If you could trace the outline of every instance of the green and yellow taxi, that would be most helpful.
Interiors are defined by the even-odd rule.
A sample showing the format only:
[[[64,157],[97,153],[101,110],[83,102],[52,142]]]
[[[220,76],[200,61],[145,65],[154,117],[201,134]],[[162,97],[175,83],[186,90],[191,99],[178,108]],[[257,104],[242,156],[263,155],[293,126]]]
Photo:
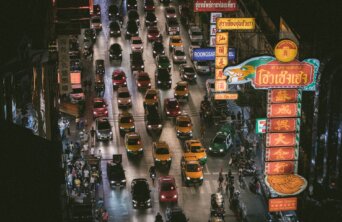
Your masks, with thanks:
[[[195,185],[201,185],[203,182],[203,172],[202,167],[198,160],[196,156],[183,156],[181,162],[181,170],[182,178],[186,186]]]
[[[144,106],[154,105],[158,105],[159,99],[158,91],[155,89],[148,89],[145,94],[144,101]]]
[[[189,98],[190,91],[189,90],[189,85],[187,81],[181,81],[177,82],[175,87],[174,90],[174,96],[177,100],[181,100],[183,99],[188,100]]]
[[[120,114],[119,113],[119,118],[118,123],[119,121],[119,127],[120,135],[123,136],[127,133],[136,131],[135,130],[135,126],[134,119],[132,114],[128,112],[124,112]]]
[[[164,141],[157,141],[159,142],[154,142],[153,145],[152,149],[155,166],[160,167],[165,167],[170,168],[172,160],[171,154],[170,152],[169,145]]]
[[[140,134],[136,132],[130,132],[125,135],[125,145],[128,157],[129,156],[135,156],[142,155],[143,153],[143,146]]]
[[[207,159],[206,149],[202,146],[201,142],[197,139],[192,139],[194,140],[189,140],[185,141],[185,148],[184,155],[185,157],[190,156],[195,156],[198,161],[199,161],[201,165],[204,165],[206,163]]]

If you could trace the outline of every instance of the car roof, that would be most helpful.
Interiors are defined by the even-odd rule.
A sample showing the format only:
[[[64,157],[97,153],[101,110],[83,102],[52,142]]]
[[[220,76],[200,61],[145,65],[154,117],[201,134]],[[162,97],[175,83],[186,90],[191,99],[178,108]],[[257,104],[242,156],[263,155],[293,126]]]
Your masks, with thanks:
[[[128,88],[126,87],[119,87],[118,92],[129,92]]]
[[[133,36],[132,38],[131,36],[131,40],[142,40],[141,37],[137,36]]]
[[[169,148],[168,144],[164,141],[156,141],[158,142],[154,142],[154,144],[157,148],[161,147],[165,148]]]
[[[191,118],[187,115],[183,115],[185,114],[177,116],[177,120],[182,121],[191,121]]]
[[[101,117],[103,118],[96,118],[96,122],[109,122],[109,119],[105,117]]]
[[[130,112],[126,111],[121,113],[120,112],[119,117],[133,117],[133,116]]]
[[[180,81],[176,83],[177,85],[184,86],[188,86],[188,82],[186,81]]]
[[[173,35],[175,36],[171,36],[170,39],[181,39],[181,36],[179,35]]]
[[[148,89],[146,92],[146,94],[158,94],[158,91],[155,89]]]
[[[96,97],[98,98],[94,98],[93,101],[94,102],[104,102],[106,101],[102,98]]]
[[[130,133],[126,133],[126,136],[129,138],[141,138],[140,134],[137,132],[128,132]]]
[[[175,178],[173,176],[167,175],[169,176],[160,176],[159,179],[160,182],[171,182],[175,183]]]
[[[147,179],[143,178],[135,178],[137,179],[133,179],[132,182],[133,183],[138,183],[141,182],[139,183],[143,182],[147,184],[148,184]]]

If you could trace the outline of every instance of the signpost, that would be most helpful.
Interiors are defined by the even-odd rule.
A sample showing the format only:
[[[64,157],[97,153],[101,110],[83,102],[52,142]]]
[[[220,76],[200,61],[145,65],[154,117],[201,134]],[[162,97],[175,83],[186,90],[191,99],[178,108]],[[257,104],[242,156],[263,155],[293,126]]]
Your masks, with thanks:
[[[255,18],[217,18],[216,25],[217,25],[217,29],[224,30],[251,30],[255,29]]]

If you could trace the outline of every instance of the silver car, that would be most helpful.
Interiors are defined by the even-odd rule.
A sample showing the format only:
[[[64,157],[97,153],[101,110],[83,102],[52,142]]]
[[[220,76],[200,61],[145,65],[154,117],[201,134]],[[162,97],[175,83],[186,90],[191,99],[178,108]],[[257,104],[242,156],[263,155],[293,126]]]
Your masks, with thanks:
[[[131,48],[133,52],[143,52],[143,43],[140,37],[138,36],[134,36],[136,37],[131,37]]]
[[[172,58],[174,63],[186,63],[186,57],[183,47],[176,47],[173,51]]]
[[[91,18],[91,28],[95,29],[97,32],[102,30],[101,18],[99,16],[95,16]]]
[[[129,91],[127,87],[120,87],[118,90],[118,96],[117,94],[118,102],[118,106],[121,107],[130,107],[132,104],[131,97]]]
[[[203,39],[203,33],[201,29],[197,26],[192,26],[191,28],[190,26],[189,33],[190,41],[196,41],[201,42]]]
[[[113,140],[113,137],[112,128],[109,122],[108,118],[97,118],[95,121],[96,141],[97,140]]]
[[[194,61],[194,66],[198,74],[199,73],[206,74],[210,73],[210,64],[206,61]]]

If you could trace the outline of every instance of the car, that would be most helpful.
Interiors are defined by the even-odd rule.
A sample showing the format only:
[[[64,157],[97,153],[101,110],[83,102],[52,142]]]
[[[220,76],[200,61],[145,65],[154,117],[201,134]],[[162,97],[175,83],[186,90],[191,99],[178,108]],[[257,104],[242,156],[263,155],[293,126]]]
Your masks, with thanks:
[[[121,136],[123,136],[127,133],[131,132],[135,132],[135,126],[134,119],[132,114],[128,112],[124,112],[119,114],[118,123],[119,121],[119,131]]]
[[[159,202],[177,202],[178,200],[178,191],[177,193],[175,178],[172,176],[162,176],[158,178],[158,184],[159,198]]]
[[[152,0],[145,0],[144,3],[144,10],[147,11],[154,11],[155,9],[154,1]]]
[[[74,84],[71,86],[72,90],[69,95],[71,103],[77,103],[81,101],[85,101],[85,97],[81,84]]]
[[[109,57],[110,61],[115,60],[123,61],[122,60],[122,49],[120,44],[119,43],[115,43],[111,45],[109,51]]]
[[[140,134],[136,132],[130,132],[125,134],[125,140],[124,138],[126,150],[128,157],[143,155],[143,146]]]
[[[83,54],[85,57],[89,57],[88,56],[93,54],[93,42],[89,40],[84,40],[83,45]]]
[[[110,5],[108,8],[108,16],[109,20],[111,20],[117,18],[120,14],[120,12],[118,6],[114,5]]]
[[[169,35],[179,35],[180,33],[180,26],[178,20],[175,18],[169,18],[166,20],[165,27],[166,33]]]
[[[137,11],[138,10],[129,10],[128,13],[128,21],[135,21],[138,26],[140,25],[139,14]]]
[[[191,184],[196,185],[201,185],[203,182],[203,173],[201,164],[199,162],[195,156],[183,156],[181,160],[181,172],[182,178],[186,186],[190,186]]]
[[[172,81],[170,73],[168,69],[164,68],[157,68],[155,72],[155,84],[158,88],[163,89],[170,89],[172,84]]]
[[[139,34],[139,28],[137,23],[135,22],[137,21],[130,20],[127,22],[126,35],[126,39],[130,39],[133,36],[138,36]]]
[[[165,10],[165,15],[166,19],[173,18],[177,18],[176,9],[173,7],[166,7]]]
[[[95,82],[94,86],[97,98],[98,97],[103,97],[105,90],[105,85],[103,79],[103,75],[96,74],[95,77]]]
[[[204,165],[206,163],[207,159],[206,149],[203,147],[201,142],[197,139],[194,139],[190,140],[186,140],[185,143],[185,148],[184,155],[185,157],[190,156],[195,156],[198,161],[199,161],[201,165]]]
[[[161,131],[163,127],[163,123],[159,113],[158,108],[158,107],[153,105],[151,106],[146,106],[145,109],[145,119],[146,129],[149,134],[152,131],[161,132]]]
[[[190,219],[186,218],[185,214],[184,214],[182,209],[181,208],[177,206],[178,207],[172,207],[174,208],[168,207],[165,212],[165,216],[166,222],[188,222],[189,220]]]
[[[157,22],[158,20],[156,16],[153,12],[147,12],[145,19],[145,25],[146,27],[151,26],[157,26]]]
[[[173,48],[172,54],[172,58],[174,63],[186,63],[186,55],[184,51],[184,48],[182,47],[177,47]]]
[[[104,100],[105,99],[99,98],[94,98],[93,101],[93,112],[92,110],[93,115],[93,119],[100,117],[108,117],[108,114],[107,105]]]
[[[144,178],[140,178],[136,179],[133,179],[131,185],[131,192],[132,196],[133,208],[150,208],[152,207],[151,202],[151,198],[150,194],[151,190],[150,191],[149,185],[146,179]]]
[[[157,26],[149,26],[147,29],[147,37],[148,41],[155,41],[161,38],[161,35],[159,30]]]
[[[190,41],[195,41],[202,42],[203,40],[203,31],[197,26],[191,26],[188,31],[189,35]]]
[[[159,141],[157,142],[153,142],[152,151],[154,161],[154,165],[158,167],[163,167],[170,168],[172,159],[170,151],[169,146],[165,141]]]
[[[184,100],[188,101],[189,99],[190,90],[189,92],[189,86],[188,82],[184,81],[180,81],[178,82],[177,82],[175,87],[174,88],[174,96],[178,101]]]
[[[210,65],[208,61],[194,61],[194,67],[197,73],[202,74],[210,74]]]
[[[85,29],[84,34],[84,40],[91,40],[93,42],[97,41],[96,40],[96,31],[93,29],[88,28],[90,29]]]
[[[117,93],[118,100],[118,104],[119,108],[122,107],[131,107],[132,103],[130,102],[132,102],[131,97],[129,91],[127,87],[120,87],[118,90],[118,95]]]
[[[189,50],[189,54],[191,61],[193,57],[193,49],[197,48],[201,48],[201,43],[196,41],[191,41],[190,43]]]
[[[118,21],[112,21],[109,26],[110,30],[110,36],[113,37],[117,37],[121,36],[121,32],[120,25]]]
[[[176,127],[175,125],[177,137],[180,139],[191,139],[193,135],[192,128],[192,122],[190,117],[186,114],[183,114],[176,117]]]
[[[113,89],[118,89],[116,88],[127,86],[127,80],[126,82],[127,78],[126,75],[124,71],[120,69],[117,69],[113,71],[112,75],[112,79]]]
[[[169,117],[176,117],[180,115],[181,114],[180,107],[178,100],[174,98],[167,98],[165,99],[164,100],[164,111],[166,116]]]
[[[206,82],[206,92],[208,97],[211,97],[212,94],[215,93],[215,79],[207,79]]]
[[[103,59],[98,59],[96,60],[95,61],[95,74],[105,75],[103,74],[105,74],[105,70],[104,61]]]
[[[179,67],[179,73],[182,80],[185,80],[189,82],[195,82],[197,77],[197,74],[195,70],[192,65],[181,64]]]
[[[151,80],[147,72],[141,71],[136,71],[138,72],[134,72],[135,79],[138,89],[139,90],[143,90],[150,89],[151,87]]]
[[[155,43],[154,41],[152,47],[153,53],[153,57],[156,57],[158,55],[165,55],[165,52],[164,47],[162,42],[155,41]]]
[[[93,14],[96,15],[100,16],[101,14],[101,9],[100,5],[96,4],[94,5],[93,6]]]
[[[159,55],[157,56],[156,56],[155,60],[157,69],[167,69],[169,72],[171,69],[171,64],[169,59],[168,56],[164,55]]]
[[[144,101],[144,106],[153,106],[153,105],[157,106],[159,102],[159,95],[157,90],[155,89],[148,89],[145,94]]]
[[[112,128],[109,122],[109,119],[107,118],[96,118],[95,121],[95,127],[96,137],[95,135],[96,141],[103,140],[113,140],[113,137]]]
[[[137,71],[142,70],[143,72],[144,68],[144,62],[143,57],[141,52],[133,52],[130,54],[131,70],[133,71]]]
[[[209,147],[209,153],[214,154],[226,154],[229,149],[233,144],[233,138],[232,140],[234,133],[234,128],[229,124],[224,124],[219,130],[211,141]]]
[[[127,11],[134,9],[132,10],[137,10],[137,0],[128,0],[126,1]]]
[[[170,4],[171,0],[160,0],[161,5],[162,4],[166,4],[166,5]]]
[[[80,51],[79,53],[80,48],[78,39],[74,38],[70,38],[69,41],[69,55],[77,55],[78,58],[76,59],[80,59]]]
[[[143,50],[143,44],[142,39],[138,36],[133,36],[135,37],[131,37],[131,48],[133,52],[141,52],[142,54]]]
[[[109,161],[107,161],[107,175],[110,187],[111,186],[121,186],[125,187],[126,185],[126,180],[125,171],[123,168],[122,163],[121,165],[122,158],[121,154],[114,154],[113,156],[113,160]],[[114,158],[117,159],[116,156],[120,156],[120,162],[115,161]]]
[[[102,30],[101,17],[97,16],[95,16],[91,18],[91,27],[93,30],[94,28],[96,32],[98,32]]]
[[[169,42],[169,50],[171,50],[176,47],[183,47],[183,44],[181,36],[177,35],[175,36],[171,36]]]

